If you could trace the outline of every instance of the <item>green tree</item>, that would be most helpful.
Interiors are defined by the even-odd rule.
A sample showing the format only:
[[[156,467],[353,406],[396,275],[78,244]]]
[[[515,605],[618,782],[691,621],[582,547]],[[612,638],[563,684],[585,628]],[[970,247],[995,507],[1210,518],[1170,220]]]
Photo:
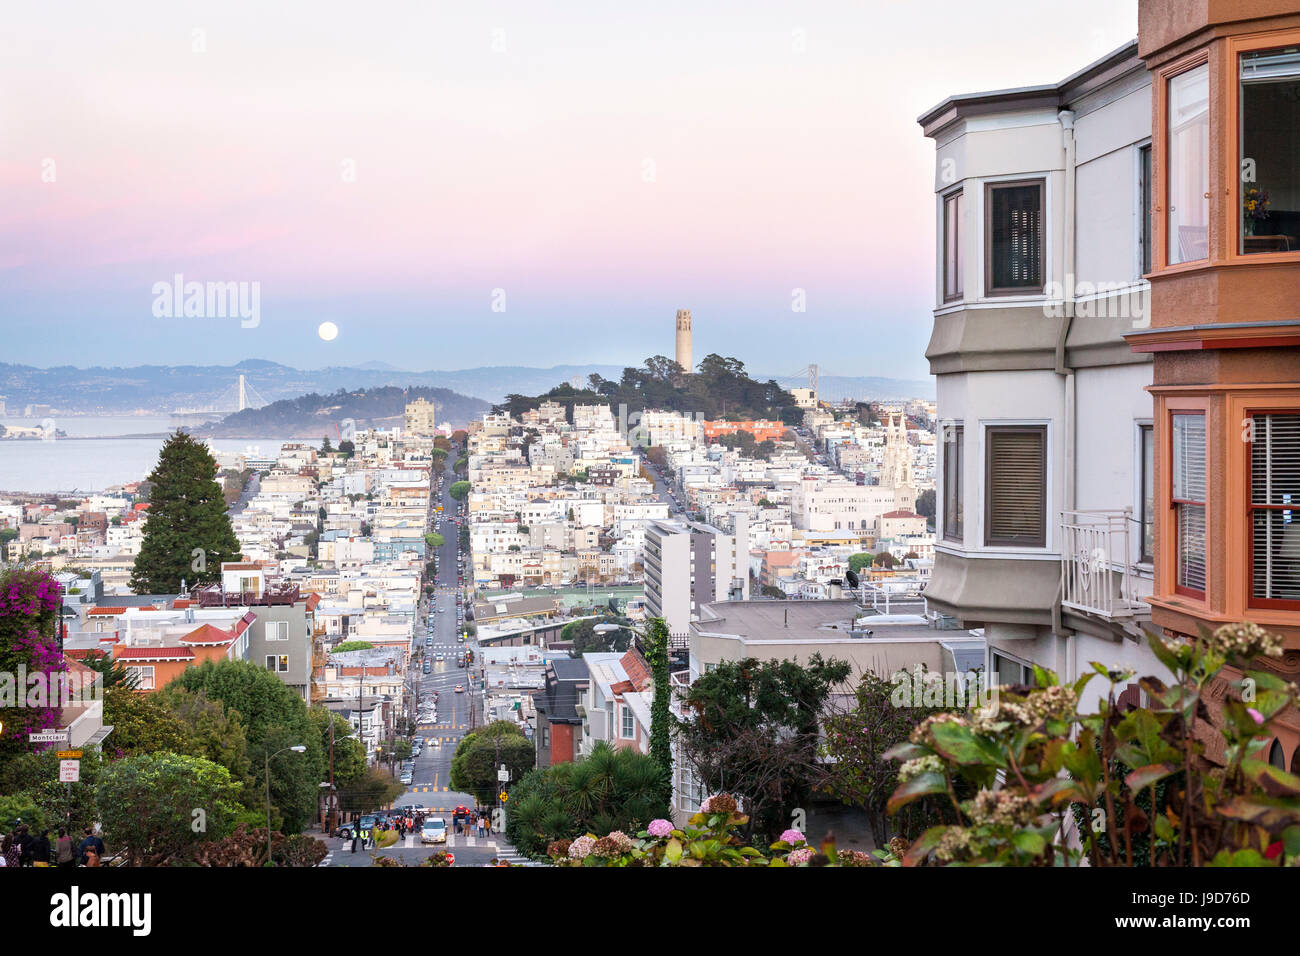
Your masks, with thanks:
[[[319,731],[322,752],[327,758],[330,751],[330,727],[333,722],[334,781],[337,787],[351,786],[363,778],[367,769],[366,755],[362,743],[355,735],[355,730],[347,719],[321,706],[312,706],[309,711],[310,718]]]
[[[912,840],[928,826],[943,821],[933,801],[921,801],[904,808],[892,824],[887,804],[899,783],[899,764],[885,756],[894,746],[906,743],[910,732],[927,716],[940,712],[941,708],[923,706],[923,699],[912,702],[910,691],[903,700],[896,693],[897,684],[866,671],[861,674],[855,693],[855,706],[847,712],[828,717],[824,730],[825,752],[831,759],[823,789],[846,804],[861,808],[869,817],[876,846],[883,848],[895,834]]]
[[[643,829],[652,819],[670,816],[670,807],[662,792],[661,768],[651,757],[631,748],[614,748],[602,741],[583,759],[531,770],[509,790],[511,813],[507,815],[506,836],[513,845],[530,856],[542,856],[549,841],[572,838],[590,832],[604,834],[617,829],[633,835]]]
[[[221,562],[239,559],[240,546],[231,526],[221,485],[215,480],[217,466],[206,446],[178,430],[164,443],[157,465],[149,477],[151,487],[141,549],[135,561],[129,585],[137,593],[178,593],[183,579],[189,584],[212,582],[218,580]]]
[[[851,666],[844,661],[826,660],[818,652],[802,663],[789,660],[762,661],[752,658],[720,663],[714,670],[700,676],[688,690],[681,704],[686,717],[675,722],[679,753],[692,764],[706,789],[743,797],[753,832],[773,837],[782,831],[790,810],[804,805],[821,777],[818,756],[821,714],[829,697],[850,676]]]
[[[166,707],[158,695],[137,692],[120,684],[104,691],[103,721],[114,728],[108,746],[114,756],[125,757],[157,752],[192,753],[195,743],[186,724]]]
[[[133,689],[138,685],[139,679],[136,673],[132,671],[128,671],[122,662],[101,651],[92,651],[80,659],[80,663],[101,675],[101,687],[106,690],[111,687],[122,686]]]
[[[919,494],[916,499],[915,510],[917,514],[932,519],[936,517],[936,494],[934,489],[927,489]]]
[[[203,758],[165,752],[138,755],[111,762],[101,771],[95,799],[104,828],[105,840],[110,847],[124,848],[132,865],[156,866],[183,859],[200,843],[224,838],[232,830],[238,811],[239,786],[225,768]]]
[[[332,454],[334,449],[328,436],[323,436],[320,450],[322,454]]]
[[[862,569],[871,565],[873,561],[873,555],[866,553],[855,553],[850,556],[849,561],[849,570],[857,573],[862,571]]]
[[[525,737],[521,728],[512,721],[498,719],[480,730],[466,735],[458,745],[452,760],[450,778],[452,789],[471,794],[484,803],[491,802],[499,786],[497,772],[501,764],[505,764],[513,780],[519,778],[536,765],[536,753],[533,743]]]
[[[272,761],[270,770],[272,803],[282,815],[286,834],[300,831],[316,814],[318,787],[323,778],[324,764],[318,730],[309,719],[305,702],[273,673],[246,662],[228,660],[216,663],[210,661],[184,671],[168,687],[180,687],[193,692],[204,691],[209,698],[222,701],[228,713],[233,710],[244,719],[255,786],[265,792],[266,757],[288,747],[304,745],[308,750],[300,754],[281,754]]]
[[[349,459],[353,457],[355,453],[355,447],[354,442],[349,439],[345,439],[340,442],[338,449],[339,452]]]
[[[220,700],[211,699],[203,690],[193,692],[178,686],[169,686],[158,695],[171,713],[184,724],[188,732],[191,754],[203,757],[226,768],[230,772],[232,779],[244,786],[246,797],[253,789],[252,765],[249,757],[247,736],[243,719],[237,711],[228,710]]]
[[[431,549],[436,549],[442,547],[445,543],[445,539],[442,534],[435,532],[428,532],[425,536],[426,545]]]
[[[457,481],[452,483],[448,489],[448,493],[454,500],[463,501],[467,498],[471,488],[470,482],[466,481]]]
[[[567,623],[561,630],[560,640],[573,643],[571,655],[576,658],[586,653],[626,651],[631,644],[632,632],[624,626],[629,622],[621,618],[605,620],[590,618]],[[619,630],[608,632],[595,631],[596,626],[612,623],[621,625]]]

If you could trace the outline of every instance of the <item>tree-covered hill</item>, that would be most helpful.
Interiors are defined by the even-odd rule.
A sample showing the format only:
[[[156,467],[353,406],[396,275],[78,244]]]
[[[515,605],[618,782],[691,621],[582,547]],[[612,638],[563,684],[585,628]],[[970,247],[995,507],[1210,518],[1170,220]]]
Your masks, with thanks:
[[[207,437],[228,438],[263,437],[319,439],[323,436],[335,437],[343,420],[351,419],[359,430],[372,426],[388,428],[401,423],[406,403],[421,397],[436,404],[436,421],[459,428],[490,409],[488,402],[458,394],[445,388],[415,387],[406,389],[390,386],[350,391],[342,390],[326,395],[311,393],[292,399],[277,401],[258,409],[247,409],[227,416],[221,422],[195,429],[195,433]]]
[[[585,388],[577,389],[565,382],[538,396],[511,395],[494,409],[517,416],[548,401],[565,405],[571,418],[574,404],[608,404],[617,412],[620,405],[626,405],[629,413],[648,408],[698,414],[709,420],[777,419],[793,425],[802,419],[802,411],[796,407],[793,396],[775,381],[760,382],[750,377],[740,360],[711,353],[705,357],[691,373],[686,372],[674,361],[663,356],[653,356],[640,368],[626,368],[618,381],[592,374]]]

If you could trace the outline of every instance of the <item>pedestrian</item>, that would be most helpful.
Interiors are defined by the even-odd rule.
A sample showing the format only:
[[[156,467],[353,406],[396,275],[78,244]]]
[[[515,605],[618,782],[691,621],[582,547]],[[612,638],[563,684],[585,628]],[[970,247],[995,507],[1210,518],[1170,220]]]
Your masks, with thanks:
[[[17,829],[16,841],[19,847],[19,865],[23,867],[31,867],[33,863],[33,850],[36,838],[31,833],[27,824],[21,824]]]
[[[79,846],[79,860],[82,866],[92,865],[88,862],[88,851],[93,850],[97,856],[102,856],[105,848],[102,839],[95,835],[90,827],[85,827],[84,836]]]
[[[358,828],[354,825],[351,835],[351,852],[355,854],[357,852],[360,836]]]
[[[76,866],[76,853],[72,838],[63,827],[59,827],[55,850],[55,861],[57,866],[61,868],[71,868]]]
[[[34,840],[32,848],[33,866],[50,867],[52,849],[49,837],[49,829],[43,829],[38,837]]]
[[[92,847],[87,849],[86,855],[87,857],[87,861],[85,865],[88,867],[97,867],[101,866],[100,854]]]
[[[3,855],[6,867],[17,867],[19,864],[19,848],[12,832],[4,835],[3,840],[0,840],[0,855]]]

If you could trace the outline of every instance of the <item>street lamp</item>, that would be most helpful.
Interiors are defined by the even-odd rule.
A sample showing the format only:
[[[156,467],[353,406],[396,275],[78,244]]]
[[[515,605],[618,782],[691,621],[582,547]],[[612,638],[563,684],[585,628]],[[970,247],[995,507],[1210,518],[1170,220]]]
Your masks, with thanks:
[[[269,763],[272,758],[282,753],[290,751],[302,754],[307,748],[302,745],[295,745],[280,750],[272,754],[266,755],[265,760],[266,802],[267,828],[268,864],[271,860],[272,852],[270,798]]]

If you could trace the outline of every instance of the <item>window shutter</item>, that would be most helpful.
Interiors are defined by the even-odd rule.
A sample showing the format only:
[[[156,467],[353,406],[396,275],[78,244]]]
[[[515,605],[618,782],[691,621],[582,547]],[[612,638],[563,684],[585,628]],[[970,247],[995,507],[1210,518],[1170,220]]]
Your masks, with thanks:
[[[1259,414],[1252,417],[1253,435],[1251,450],[1252,563],[1252,593],[1254,597],[1272,600],[1300,600],[1300,450],[1300,414]]]
[[[1206,514],[1205,505],[1206,473],[1206,448],[1205,417],[1201,414],[1175,414],[1172,419],[1172,496],[1175,502],[1178,552],[1176,570],[1176,586],[1200,592],[1205,591],[1206,571]]]
[[[988,491],[986,540],[991,544],[1041,546],[1045,544],[1046,471],[1045,452],[1045,431],[1041,428],[990,428],[988,432]]]
[[[1032,289],[1042,287],[1042,269],[1041,186],[1037,184],[993,188],[992,195],[991,248],[993,289]]]

